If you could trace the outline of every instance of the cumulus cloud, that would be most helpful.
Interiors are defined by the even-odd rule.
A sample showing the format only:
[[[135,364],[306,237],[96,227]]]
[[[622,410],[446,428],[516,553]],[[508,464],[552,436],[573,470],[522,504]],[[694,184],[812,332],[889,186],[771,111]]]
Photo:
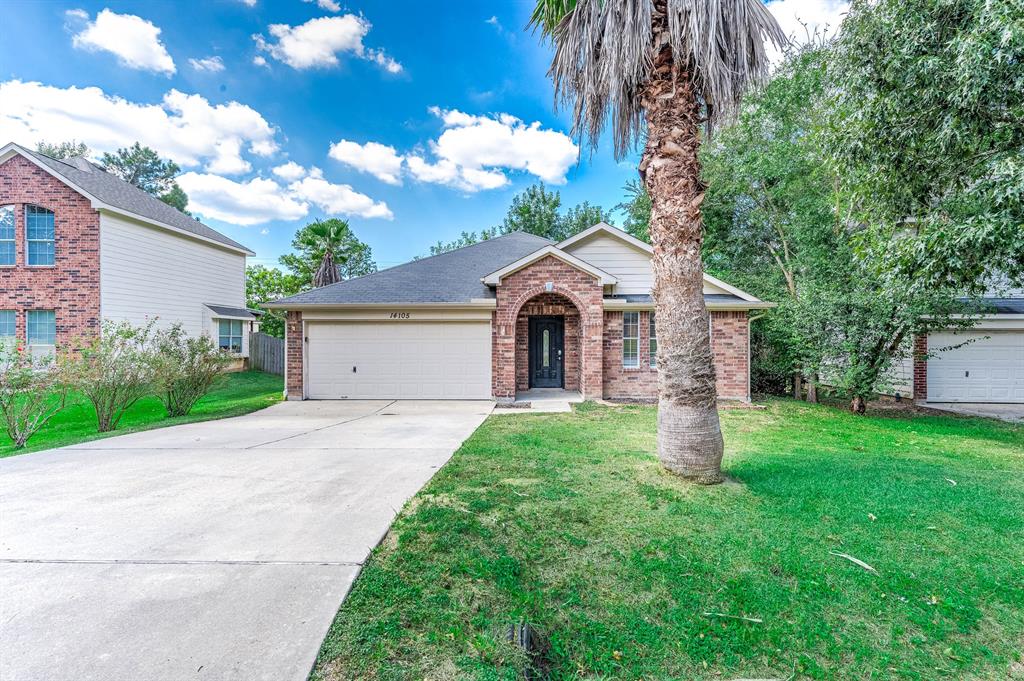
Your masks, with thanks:
[[[786,35],[797,43],[801,43],[807,40],[807,30],[813,36],[816,31],[828,30],[828,35],[835,35],[844,16],[849,10],[849,0],[771,0],[766,6],[776,19]],[[769,46],[769,54],[772,61],[779,62],[783,55]]]
[[[70,26],[85,24],[72,37],[74,47],[91,51],[107,51],[117,56],[119,63],[130,68],[172,75],[177,71],[174,62],[159,38],[161,29],[141,17],[130,14],[118,14],[108,9],[101,10],[94,20],[90,20],[88,12],[80,9],[66,11],[66,18]]]
[[[193,69],[198,71],[215,72],[220,72],[226,69],[220,56],[213,56],[199,59],[193,58],[189,58],[189,63]]]
[[[339,16],[314,18],[301,25],[273,24],[268,27],[269,35],[277,41],[273,43],[261,34],[255,34],[253,38],[258,49],[267,53],[274,58],[296,69],[332,67],[339,64],[338,54],[347,54],[376,63],[390,73],[400,73],[403,66],[380,49],[367,49],[362,41],[373,26],[365,18],[352,14]]]
[[[341,9],[341,5],[337,2],[333,0],[316,0],[316,3],[318,7],[326,11],[335,12],[339,12]],[[302,0],[307,3],[312,3],[314,0]]]
[[[444,110],[434,106],[429,111],[442,120],[445,129],[438,139],[430,143],[431,151],[436,160],[430,161],[418,153],[405,159],[410,172],[418,181],[445,184],[467,191],[473,191],[496,188],[508,183],[506,171],[525,171],[551,184],[563,184],[569,168],[577,161],[579,149],[569,136],[557,131],[542,129],[539,122],[527,124],[517,117],[505,113],[492,117],[471,115],[457,110]]]
[[[351,186],[344,184],[334,184],[324,179],[319,169],[313,168],[305,178],[287,185],[289,192],[296,197],[313,203],[327,213],[356,216],[366,218],[374,218],[393,219],[393,214],[385,202],[377,202],[369,197],[354,190]]]
[[[138,103],[104,93],[99,87],[56,87],[34,82],[13,80],[0,83],[0,138],[31,146],[42,140],[78,139],[99,151],[112,151],[139,141],[186,168],[204,166],[209,172],[233,174],[248,172],[252,167],[243,156],[243,150],[264,158],[277,152],[274,130],[258,111],[237,102],[213,105],[202,96],[171,89],[158,104]]]
[[[178,183],[188,195],[190,210],[204,217],[244,226],[260,224],[273,220],[294,220],[304,217],[308,212],[308,205],[285,192],[277,182],[269,179],[255,178],[246,182],[239,182],[213,174],[203,174],[188,172],[178,177]]]
[[[374,142],[369,142],[363,145],[344,139],[330,145],[329,156],[334,159],[358,170],[372,175],[384,182],[395,185],[401,185],[402,158],[393,147]]]
[[[286,181],[294,181],[299,179],[306,175],[306,171],[304,167],[293,161],[289,161],[286,163],[275,167],[271,170],[274,174]]]

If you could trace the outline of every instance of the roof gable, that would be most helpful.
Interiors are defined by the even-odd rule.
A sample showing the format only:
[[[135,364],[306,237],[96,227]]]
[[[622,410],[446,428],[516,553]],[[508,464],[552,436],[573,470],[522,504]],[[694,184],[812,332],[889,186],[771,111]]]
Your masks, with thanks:
[[[0,163],[16,154],[28,160],[91,201],[95,209],[119,214],[141,222],[234,250],[253,255],[253,251],[151,195],[83,158],[58,160],[30,150],[13,143],[0,147]]]
[[[602,285],[613,285],[617,282],[617,278],[607,272],[560,249],[554,245],[547,245],[503,267],[488,274],[481,279],[483,283],[492,286],[500,284],[501,279],[534,263],[548,256],[558,259],[575,268],[585,272],[597,278]]]

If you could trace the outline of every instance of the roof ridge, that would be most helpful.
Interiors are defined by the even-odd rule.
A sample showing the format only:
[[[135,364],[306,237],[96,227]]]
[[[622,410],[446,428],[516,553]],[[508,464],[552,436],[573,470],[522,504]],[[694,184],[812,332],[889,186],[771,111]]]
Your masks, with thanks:
[[[347,283],[378,274],[385,273],[396,269],[414,264],[423,262],[444,256],[505,238],[510,236],[522,234],[537,238],[552,244],[556,243],[543,237],[520,230],[511,232],[463,246],[441,253],[411,260],[361,275],[340,281],[332,283],[318,289],[309,289],[312,290],[321,290]]]

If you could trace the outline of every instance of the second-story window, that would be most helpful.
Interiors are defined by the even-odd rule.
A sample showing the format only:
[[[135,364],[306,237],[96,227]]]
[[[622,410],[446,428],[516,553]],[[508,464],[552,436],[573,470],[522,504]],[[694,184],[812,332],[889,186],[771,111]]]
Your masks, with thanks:
[[[25,212],[27,253],[27,264],[31,266],[45,266],[54,264],[54,212],[38,206],[28,205]]]
[[[11,265],[15,265],[16,261],[15,230],[15,214],[13,206],[0,206],[0,266]]]

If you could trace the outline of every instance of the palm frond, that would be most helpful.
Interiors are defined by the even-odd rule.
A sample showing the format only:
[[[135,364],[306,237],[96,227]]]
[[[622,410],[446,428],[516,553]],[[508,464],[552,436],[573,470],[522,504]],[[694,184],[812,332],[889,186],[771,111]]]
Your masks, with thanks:
[[[625,156],[639,137],[643,127],[642,90],[650,78],[655,56],[668,42],[677,67],[690,70],[697,94],[705,105],[709,125],[716,125],[733,114],[745,89],[767,75],[769,63],[765,45],[766,39],[781,48],[787,43],[785,35],[761,0],[663,0],[668,31],[656,37],[653,25],[654,0],[540,0],[530,22],[554,42],[555,52],[549,73],[554,82],[556,103],[573,110],[574,134],[595,145],[607,123],[611,123],[616,156]]]

